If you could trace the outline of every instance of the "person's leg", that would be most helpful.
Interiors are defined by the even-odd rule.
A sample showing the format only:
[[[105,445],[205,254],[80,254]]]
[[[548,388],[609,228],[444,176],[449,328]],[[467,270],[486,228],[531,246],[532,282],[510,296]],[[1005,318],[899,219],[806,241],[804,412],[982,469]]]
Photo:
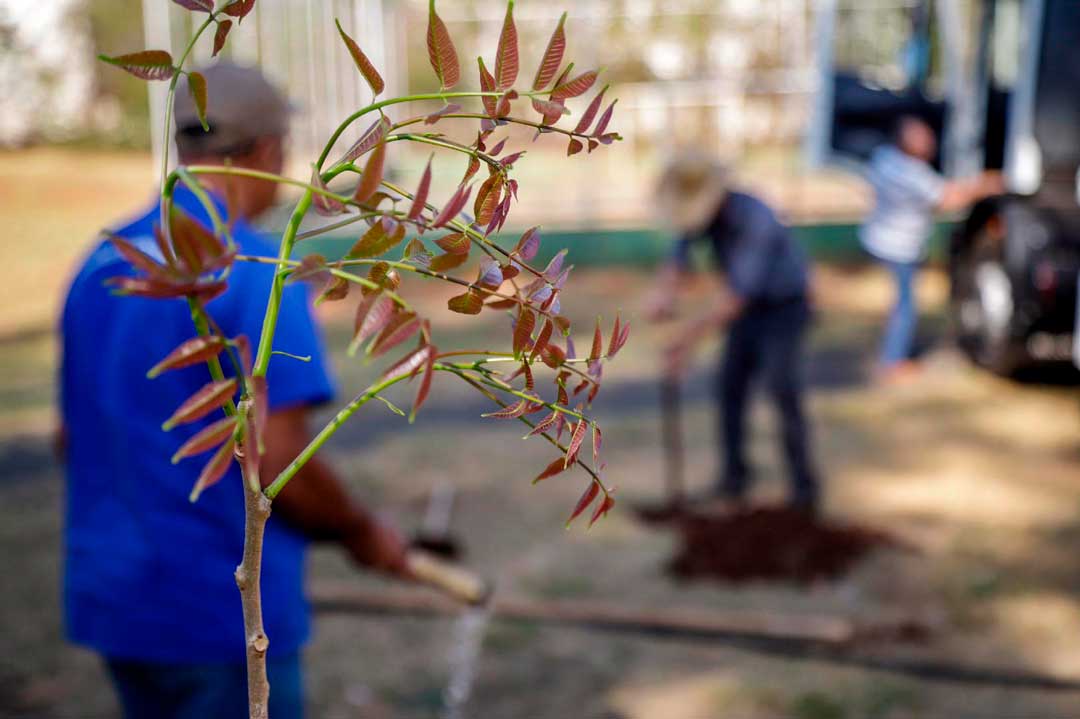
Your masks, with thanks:
[[[745,493],[750,477],[750,469],[745,456],[745,436],[746,410],[750,386],[757,362],[757,338],[756,321],[751,317],[744,317],[735,321],[729,332],[716,387],[717,396],[720,412],[720,430],[723,455],[723,465],[717,489],[720,494],[732,499],[740,499]]]
[[[820,489],[818,476],[813,464],[810,442],[810,434],[803,407],[803,339],[810,320],[809,308],[800,304],[775,310],[762,331],[764,374],[768,390],[774,400],[780,418],[782,443],[791,482],[791,506],[815,512],[819,501]]]
[[[125,719],[226,719],[247,714],[246,674],[244,664],[179,664],[112,659],[106,662],[121,701]]]
[[[887,262],[886,265],[892,273],[896,287],[896,299],[887,324],[882,345],[880,361],[883,368],[893,367],[909,359],[911,355],[917,320],[917,313],[914,295],[914,283],[918,267],[916,263]]]
[[[112,659],[106,663],[121,701],[125,719],[232,719],[248,716],[248,699],[246,665],[240,663],[177,664]],[[293,656],[268,660],[267,670],[270,687],[270,716],[276,719],[302,719],[305,710],[300,656]]]

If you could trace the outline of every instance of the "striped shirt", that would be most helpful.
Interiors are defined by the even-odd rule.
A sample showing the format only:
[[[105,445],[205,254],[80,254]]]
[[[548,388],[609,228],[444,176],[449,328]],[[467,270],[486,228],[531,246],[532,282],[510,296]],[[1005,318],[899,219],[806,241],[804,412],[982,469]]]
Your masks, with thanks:
[[[904,153],[893,145],[885,145],[874,151],[869,164],[867,178],[873,188],[875,196],[874,207],[860,229],[860,241],[867,251],[879,259],[906,263],[919,261],[924,257],[933,226],[933,214],[942,197],[945,181],[928,163]]]

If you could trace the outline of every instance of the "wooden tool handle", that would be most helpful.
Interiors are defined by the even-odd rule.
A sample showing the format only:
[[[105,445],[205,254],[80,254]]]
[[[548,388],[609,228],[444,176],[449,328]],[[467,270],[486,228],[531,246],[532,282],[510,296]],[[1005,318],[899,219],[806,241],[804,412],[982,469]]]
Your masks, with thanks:
[[[408,571],[419,581],[438,589],[459,600],[469,604],[481,604],[490,596],[491,587],[484,579],[462,567],[442,560],[425,551],[409,550],[406,560]]]

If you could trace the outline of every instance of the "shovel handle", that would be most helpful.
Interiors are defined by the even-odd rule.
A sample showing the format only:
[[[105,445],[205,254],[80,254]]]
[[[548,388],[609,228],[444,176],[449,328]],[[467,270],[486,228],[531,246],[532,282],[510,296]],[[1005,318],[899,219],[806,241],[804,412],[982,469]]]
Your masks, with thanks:
[[[489,583],[479,576],[459,565],[444,561],[427,552],[419,550],[410,550],[406,557],[407,570],[420,582],[442,591],[460,601],[473,605],[482,604],[492,592]]]

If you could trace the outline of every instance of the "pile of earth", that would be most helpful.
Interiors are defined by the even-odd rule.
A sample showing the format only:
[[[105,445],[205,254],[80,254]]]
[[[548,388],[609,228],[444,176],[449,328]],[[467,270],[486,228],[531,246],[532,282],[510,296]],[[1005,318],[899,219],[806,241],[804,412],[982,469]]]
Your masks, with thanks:
[[[877,548],[897,545],[893,539],[881,531],[859,526],[828,521],[810,514],[782,507],[747,507],[738,509],[711,513],[687,511],[672,513],[663,523],[676,529],[680,539],[678,551],[667,567],[670,573],[680,579],[717,579],[731,582],[762,581],[779,581],[805,584],[838,578],[844,575],[861,559]]]

